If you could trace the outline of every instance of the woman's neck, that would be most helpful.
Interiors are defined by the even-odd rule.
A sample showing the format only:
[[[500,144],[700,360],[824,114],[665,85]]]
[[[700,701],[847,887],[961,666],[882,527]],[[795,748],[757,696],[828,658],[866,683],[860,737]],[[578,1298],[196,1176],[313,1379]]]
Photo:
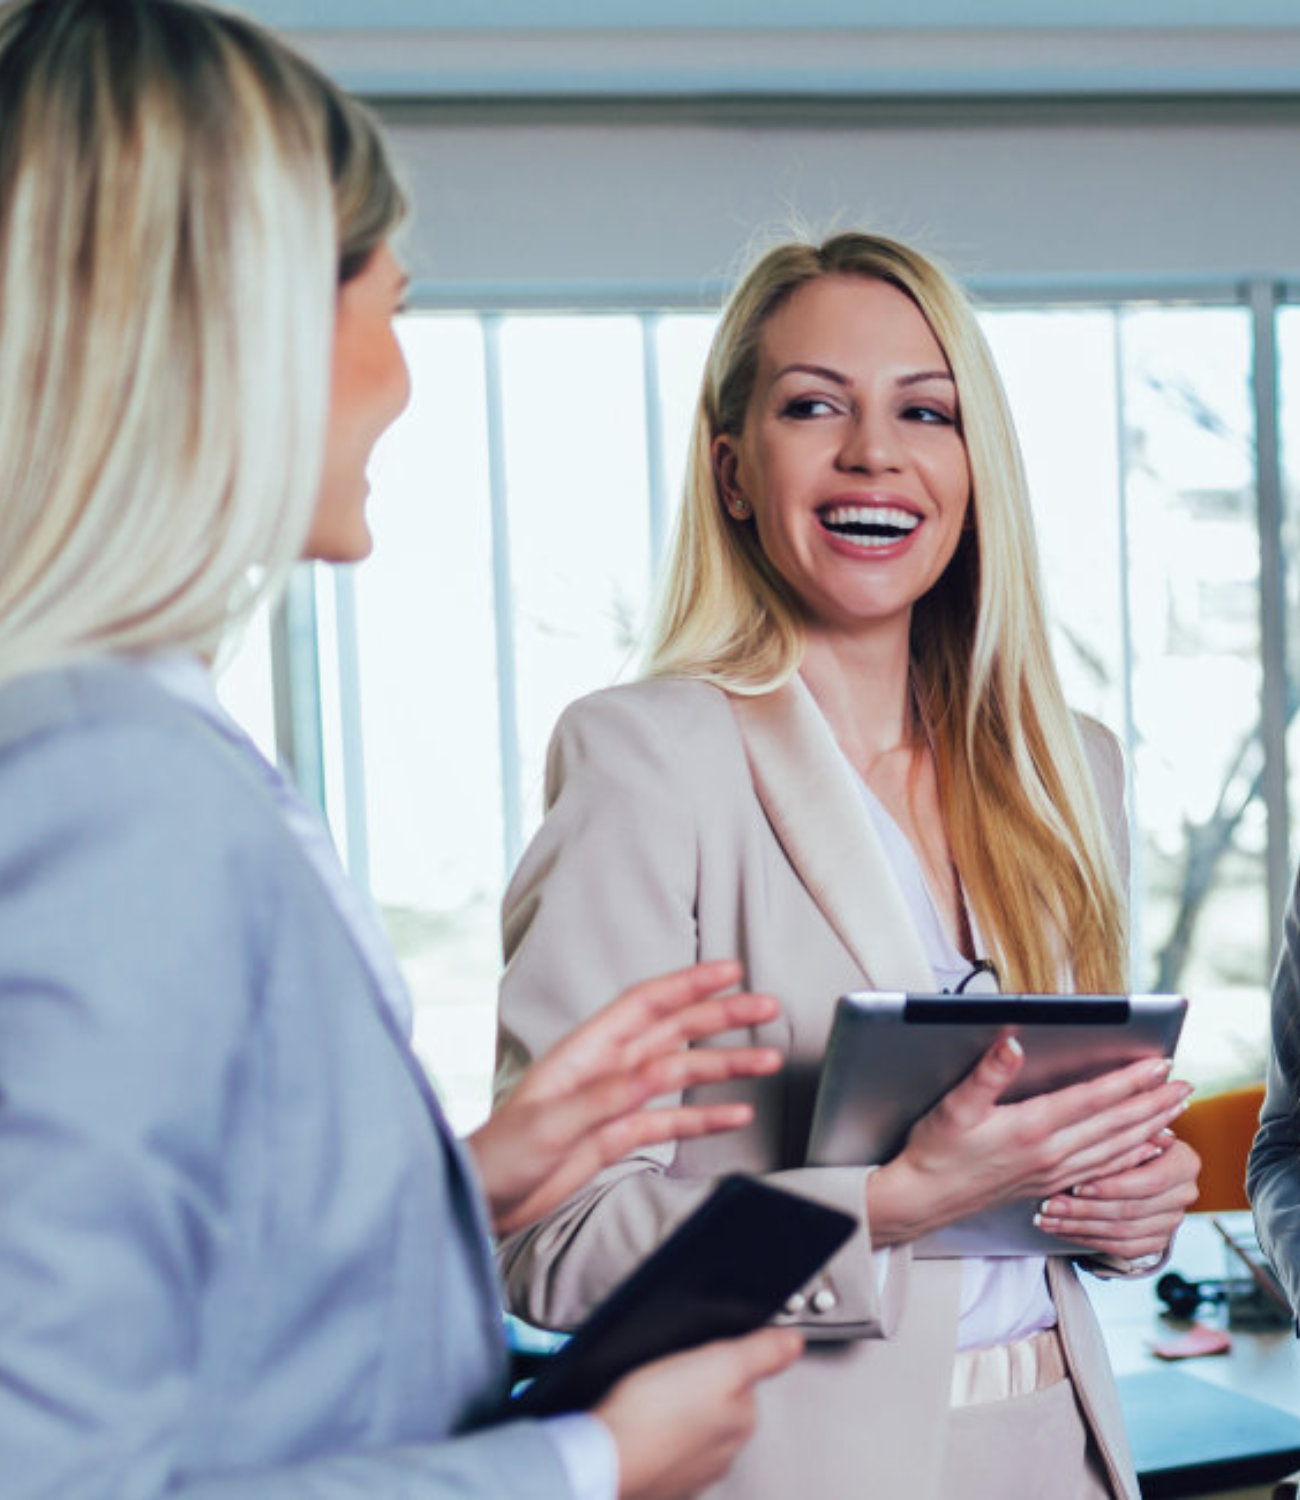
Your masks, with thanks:
[[[909,685],[909,647],[906,632],[849,639],[812,632],[807,639],[800,673],[846,756],[869,780],[871,768],[894,752],[915,747],[917,732]]]

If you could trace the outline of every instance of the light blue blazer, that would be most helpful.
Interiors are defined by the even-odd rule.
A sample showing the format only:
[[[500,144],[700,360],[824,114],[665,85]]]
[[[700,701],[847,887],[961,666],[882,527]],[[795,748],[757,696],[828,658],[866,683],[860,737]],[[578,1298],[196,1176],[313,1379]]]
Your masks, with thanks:
[[[7,1500],[325,1500],[568,1495],[555,1446],[535,1422],[475,1429],[503,1394],[506,1359],[484,1215],[472,1173],[317,873],[280,816],[263,765],[134,667],[119,660],[36,674],[0,687],[0,1491]]]

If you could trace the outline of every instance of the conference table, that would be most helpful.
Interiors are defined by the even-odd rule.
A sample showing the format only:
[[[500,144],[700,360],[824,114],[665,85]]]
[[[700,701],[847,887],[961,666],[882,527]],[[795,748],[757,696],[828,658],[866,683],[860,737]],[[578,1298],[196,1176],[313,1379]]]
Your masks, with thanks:
[[[1171,1361],[1158,1358],[1150,1346],[1185,1332],[1191,1324],[1166,1313],[1154,1290],[1158,1277],[1135,1280],[1085,1280],[1100,1320],[1117,1378],[1145,1500],[1169,1500],[1185,1496],[1215,1496],[1225,1500],[1269,1500],[1274,1480],[1300,1468],[1300,1344],[1292,1327],[1229,1328],[1224,1306],[1201,1306],[1196,1316],[1200,1323],[1229,1330],[1233,1345],[1228,1353]],[[1168,1266],[1193,1283],[1246,1274],[1234,1261],[1208,1215],[1192,1215],[1179,1232]],[[1248,1223],[1248,1216],[1220,1216],[1232,1224]]]

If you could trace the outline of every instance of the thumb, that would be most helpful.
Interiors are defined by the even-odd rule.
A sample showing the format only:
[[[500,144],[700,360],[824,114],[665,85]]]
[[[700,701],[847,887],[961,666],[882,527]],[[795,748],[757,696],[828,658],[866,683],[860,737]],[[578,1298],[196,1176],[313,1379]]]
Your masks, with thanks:
[[[742,1384],[749,1385],[778,1374],[796,1361],[803,1352],[804,1342],[802,1335],[793,1329],[766,1327],[734,1342],[733,1351],[738,1358],[738,1374]]]
[[[952,1092],[952,1100],[982,1111],[996,1104],[1013,1082],[1023,1066],[1025,1056],[1023,1047],[1015,1035],[1006,1032],[983,1055],[972,1071]]]

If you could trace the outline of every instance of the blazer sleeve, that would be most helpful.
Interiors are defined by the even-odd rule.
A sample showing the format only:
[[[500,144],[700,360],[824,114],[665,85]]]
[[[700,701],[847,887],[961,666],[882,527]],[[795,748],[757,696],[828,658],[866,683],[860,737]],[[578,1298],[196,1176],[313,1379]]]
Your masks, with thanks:
[[[701,960],[741,956],[732,951],[710,951],[698,925],[702,822],[725,823],[728,814],[707,779],[692,770],[708,732],[680,734],[634,691],[617,690],[572,704],[558,723],[548,756],[546,817],[507,891],[502,915],[506,966],[500,993],[496,1097],[506,1094],[529,1063],[630,984]],[[499,1257],[510,1303],[521,1316],[546,1327],[571,1328],[707,1196],[716,1178],[678,1172],[672,1144],[633,1154],[606,1170],[542,1222],[505,1240]],[[809,1290],[831,1293],[778,1320],[797,1324],[812,1338],[886,1337],[894,1330],[904,1294],[911,1255],[899,1252],[882,1292],[865,1217],[865,1168],[771,1168],[781,1159],[782,1081],[777,1079],[743,1082],[729,1093],[755,1104],[754,1126],[727,1136],[726,1169],[750,1172],[851,1214],[862,1226]],[[732,1035],[732,1044],[780,1039]]]
[[[1284,1286],[1294,1309],[1300,1309],[1300,882],[1298,878],[1285,919],[1283,944],[1273,982],[1271,1009],[1272,1040],[1260,1124],[1249,1156],[1247,1186],[1262,1247]]]
[[[259,974],[275,912],[259,903],[262,848],[221,787],[156,731],[133,727],[100,732],[91,748],[60,735],[0,759],[0,1274],[0,1486],[7,1500],[162,1500],[342,1500],[364,1494],[407,1500],[522,1494],[566,1495],[557,1456],[536,1424],[519,1423],[433,1446],[348,1454],[199,1481],[177,1474],[178,1435],[194,1421],[194,1370],[206,1280],[223,1248],[228,1163],[222,1145],[226,1111],[257,1018]]]

